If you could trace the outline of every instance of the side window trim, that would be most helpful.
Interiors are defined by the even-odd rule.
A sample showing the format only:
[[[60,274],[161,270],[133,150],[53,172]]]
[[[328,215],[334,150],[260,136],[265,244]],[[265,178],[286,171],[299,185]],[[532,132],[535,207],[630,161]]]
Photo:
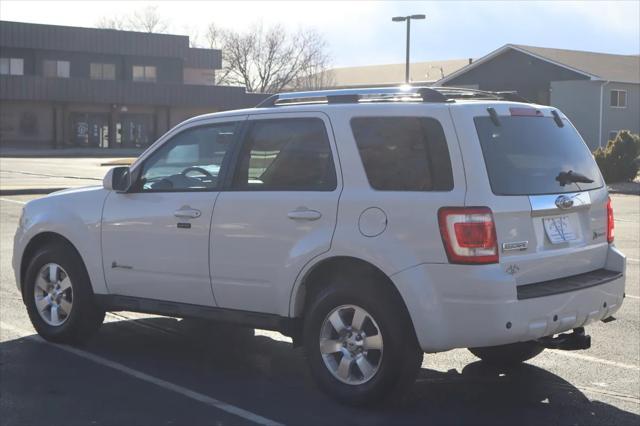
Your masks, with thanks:
[[[246,143],[247,143],[246,138],[249,133],[252,123],[248,117],[239,124],[239,128],[237,136],[234,140],[234,143],[232,149],[229,154],[227,165],[222,172],[223,172],[219,191],[236,191],[233,188],[233,181],[238,169],[241,153]]]
[[[220,192],[226,189],[229,176],[235,167],[234,162],[240,145],[241,137],[245,128],[247,116],[232,116],[229,120],[197,122],[176,128],[169,132],[163,138],[162,142],[158,145],[136,165],[132,172],[132,180],[136,183],[131,185],[131,189],[127,193],[145,194],[187,192]],[[145,165],[153,156],[174,139],[185,132],[200,128],[212,127],[224,125],[231,123],[237,123],[238,129],[234,137],[229,151],[220,167],[220,171],[218,178],[220,183],[217,188],[169,189],[165,190],[143,191],[139,185]]]
[[[259,114],[249,115],[243,123],[231,157],[231,164],[220,191],[249,192],[333,192],[339,190],[341,186],[341,172],[338,166],[339,162],[333,137],[334,133],[328,116],[322,113],[309,111],[302,113],[287,113]],[[330,189],[266,189],[260,190],[252,188],[234,188],[234,181],[239,168],[242,153],[244,149],[249,142],[248,137],[252,129],[258,122],[274,120],[285,120],[287,119],[317,119],[321,121],[324,128],[328,144],[335,176],[335,186]]]

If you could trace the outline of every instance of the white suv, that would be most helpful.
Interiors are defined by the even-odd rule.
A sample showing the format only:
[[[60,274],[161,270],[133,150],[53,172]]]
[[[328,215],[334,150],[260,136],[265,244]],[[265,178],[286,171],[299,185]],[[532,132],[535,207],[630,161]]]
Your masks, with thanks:
[[[106,175],[103,186],[62,191],[26,204],[15,239],[13,267],[34,328],[47,340],[70,343],[85,339],[98,329],[106,311],[122,310],[207,319],[281,331],[303,345],[313,376],[324,390],[347,403],[369,403],[396,392],[414,380],[424,353],[467,347],[484,361],[503,365],[521,362],[539,354],[544,348],[585,349],[591,344],[582,327],[594,321],[611,319],[624,299],[625,256],[613,246],[613,215],[605,184],[586,145],[568,119],[554,107],[528,104],[514,94],[447,88],[386,88],[281,94],[252,109],[204,115],[187,120],[166,133],[129,168],[115,168]]]

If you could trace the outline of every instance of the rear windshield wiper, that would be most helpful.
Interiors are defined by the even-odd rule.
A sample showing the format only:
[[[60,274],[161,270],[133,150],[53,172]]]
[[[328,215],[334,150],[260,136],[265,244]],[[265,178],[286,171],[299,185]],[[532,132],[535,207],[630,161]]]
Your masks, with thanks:
[[[567,172],[561,172],[556,176],[555,180],[559,182],[560,186],[564,186],[569,183],[593,183],[594,181],[583,175],[579,173],[574,172],[571,170]]]

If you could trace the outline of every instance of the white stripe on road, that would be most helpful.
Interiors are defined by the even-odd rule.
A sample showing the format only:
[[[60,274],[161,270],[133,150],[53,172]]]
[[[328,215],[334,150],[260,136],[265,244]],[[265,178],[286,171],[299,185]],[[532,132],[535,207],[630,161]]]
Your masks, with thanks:
[[[26,202],[5,198],[0,198],[0,201],[3,201],[18,204],[22,204],[22,205],[26,204]]]
[[[640,263],[640,260],[638,259],[631,258],[627,258],[628,263],[629,262],[636,263]]]
[[[614,221],[617,222],[624,222],[633,223],[637,223],[637,221],[635,220],[623,219],[615,218]]]
[[[181,386],[133,369],[124,365],[83,350],[68,346],[55,344],[46,341],[40,337],[29,332],[22,330],[4,322],[0,322],[0,328],[8,330],[17,335],[37,342],[49,344],[57,348],[94,362],[103,366],[108,367],[128,375],[155,385],[182,395],[210,406],[253,422],[258,424],[272,426],[281,426],[282,424],[243,409],[218,400]]]
[[[573,352],[552,349],[548,351],[558,355],[559,355],[571,358],[612,366],[620,368],[633,370],[640,371],[640,366],[612,361],[608,360],[581,354]]]
[[[626,294],[625,297],[626,298],[628,298],[636,300],[640,300],[640,297],[638,296]]]

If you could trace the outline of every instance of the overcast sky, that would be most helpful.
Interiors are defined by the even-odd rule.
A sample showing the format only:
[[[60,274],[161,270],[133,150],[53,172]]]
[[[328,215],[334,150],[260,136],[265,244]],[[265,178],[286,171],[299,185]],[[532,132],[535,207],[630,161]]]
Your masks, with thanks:
[[[0,0],[0,20],[92,27],[103,16],[127,14],[151,4],[157,4],[159,12],[169,20],[172,32],[179,34],[191,33],[194,29],[203,28],[210,22],[240,30],[257,21],[267,24],[281,23],[292,30],[302,27],[313,27],[324,34],[328,43],[334,66],[345,66],[404,62],[405,24],[391,22],[391,16],[423,13],[427,15],[427,20],[412,22],[412,60],[419,61],[479,57],[507,43],[625,54],[638,54],[640,50],[640,1],[518,1],[364,2],[263,1],[259,2],[173,1],[149,2],[118,1],[30,1]]]

